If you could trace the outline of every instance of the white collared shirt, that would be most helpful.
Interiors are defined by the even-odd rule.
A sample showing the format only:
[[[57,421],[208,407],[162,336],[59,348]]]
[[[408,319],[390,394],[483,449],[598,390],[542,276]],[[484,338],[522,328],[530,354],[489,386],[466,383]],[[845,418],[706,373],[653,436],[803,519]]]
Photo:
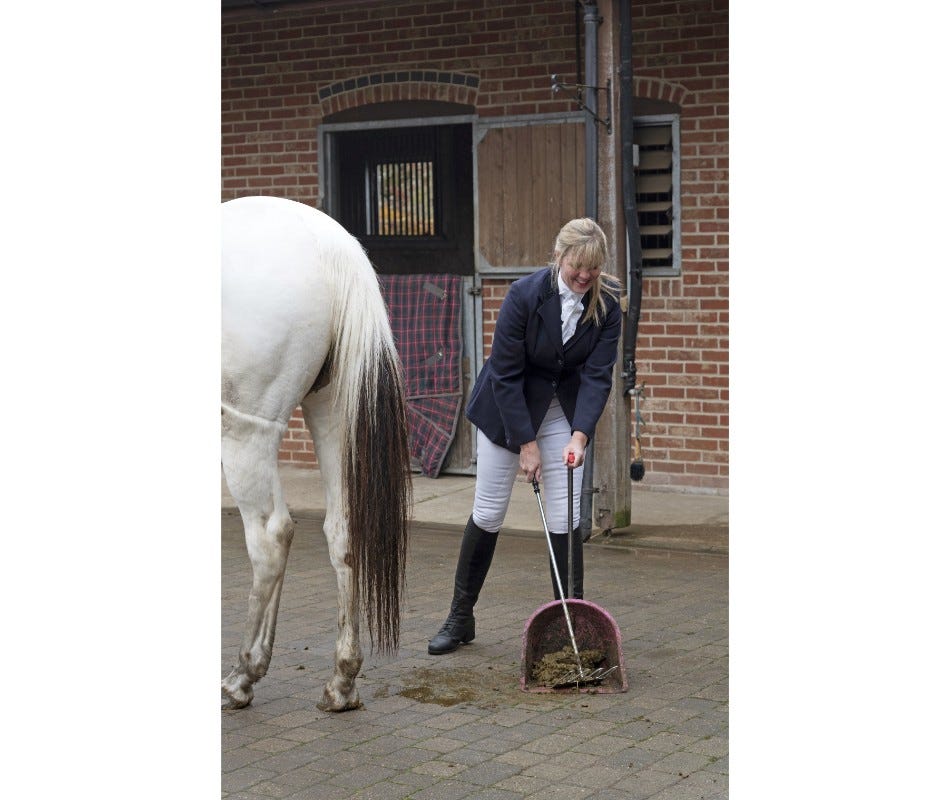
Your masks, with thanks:
[[[577,324],[583,312],[582,298],[583,294],[575,293],[567,286],[558,272],[557,279],[561,304],[562,338],[562,343],[566,342],[574,335]]]

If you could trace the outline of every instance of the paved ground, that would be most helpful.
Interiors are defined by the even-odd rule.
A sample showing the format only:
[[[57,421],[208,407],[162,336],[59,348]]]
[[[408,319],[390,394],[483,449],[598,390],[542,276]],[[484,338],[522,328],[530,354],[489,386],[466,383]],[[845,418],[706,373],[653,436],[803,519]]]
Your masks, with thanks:
[[[413,528],[401,649],[394,659],[367,654],[359,684],[364,708],[338,715],[321,712],[314,706],[331,671],[336,611],[334,580],[317,514],[296,514],[298,524],[285,582],[272,665],[249,708],[222,713],[222,796],[232,800],[348,798],[425,800],[535,798],[539,800],[691,800],[728,796],[728,556],[624,545],[600,537],[585,547],[587,597],[611,613],[620,627],[630,689],[625,694],[529,694],[519,690],[521,638],[527,617],[551,598],[543,533],[504,529],[476,612],[477,639],[452,654],[430,657],[425,646],[447,613],[459,534],[420,523]],[[250,574],[239,516],[226,506],[222,514],[223,676],[235,660],[245,613]]]

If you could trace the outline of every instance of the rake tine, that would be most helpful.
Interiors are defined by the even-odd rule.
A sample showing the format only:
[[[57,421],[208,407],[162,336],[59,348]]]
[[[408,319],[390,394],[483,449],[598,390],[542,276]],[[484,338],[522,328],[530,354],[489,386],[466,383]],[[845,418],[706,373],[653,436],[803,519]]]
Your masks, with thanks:
[[[615,665],[608,668],[598,668],[588,672],[581,671],[579,672],[569,672],[560,680],[555,682],[554,686],[561,686],[573,683],[577,684],[584,683],[588,683],[602,680],[615,670],[617,669],[619,665]]]

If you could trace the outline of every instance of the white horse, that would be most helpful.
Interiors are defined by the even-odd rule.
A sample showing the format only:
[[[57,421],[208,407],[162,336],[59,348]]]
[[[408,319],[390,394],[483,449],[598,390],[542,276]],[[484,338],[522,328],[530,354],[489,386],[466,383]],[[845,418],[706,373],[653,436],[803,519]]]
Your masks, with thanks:
[[[361,706],[355,680],[362,663],[359,635],[360,612],[366,616],[373,647],[390,654],[398,647],[400,599],[404,589],[411,487],[408,436],[401,368],[376,274],[360,244],[329,216],[300,203],[271,197],[247,197],[222,204],[222,463],[227,485],[241,512],[253,574],[246,627],[236,666],[222,682],[222,707],[241,708],[252,702],[254,684],[265,675],[271,659],[279,600],[293,528],[278,477],[278,450],[293,410],[300,404],[315,446],[326,488],[325,533],[337,578],[339,610],[334,672],[318,705],[322,710],[341,711]]]

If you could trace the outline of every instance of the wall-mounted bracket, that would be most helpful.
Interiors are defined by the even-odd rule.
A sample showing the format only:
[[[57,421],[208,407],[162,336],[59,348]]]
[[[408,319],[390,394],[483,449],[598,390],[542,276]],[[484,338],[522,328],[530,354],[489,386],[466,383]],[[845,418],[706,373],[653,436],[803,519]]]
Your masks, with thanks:
[[[551,75],[552,82],[551,87],[552,95],[561,90],[575,89],[577,94],[576,100],[578,107],[591,115],[595,121],[605,126],[607,133],[612,134],[612,127],[610,111],[612,107],[611,81],[608,77],[605,87],[580,84],[559,82],[557,73]],[[592,89],[596,91],[606,91],[608,112],[605,119],[598,116],[596,110],[589,107],[581,100],[584,89]]]

